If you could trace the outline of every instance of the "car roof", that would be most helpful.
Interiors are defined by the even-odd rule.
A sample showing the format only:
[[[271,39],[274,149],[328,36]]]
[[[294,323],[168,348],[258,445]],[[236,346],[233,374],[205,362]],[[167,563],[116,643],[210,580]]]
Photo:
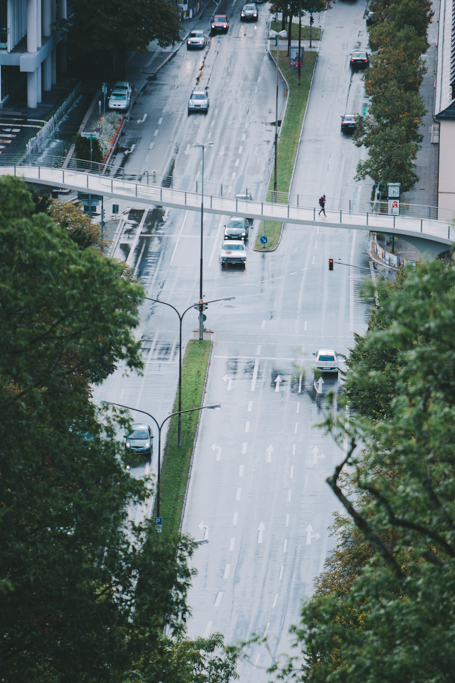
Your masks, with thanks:
[[[148,429],[148,425],[143,423],[135,423],[131,425],[132,432],[133,431],[143,429],[147,430]]]
[[[197,89],[199,90],[193,90],[191,94],[193,95],[198,94],[204,94],[202,95],[207,96],[207,94],[206,90],[201,90]]]
[[[119,81],[115,83],[114,88],[125,88],[129,87],[129,83],[126,81]]]
[[[319,354],[317,355],[336,355],[336,352],[332,349],[319,349],[317,353]]]
[[[242,245],[243,248],[245,248],[244,242],[241,240],[230,240],[229,242],[225,241],[224,241],[222,246],[224,247],[224,246],[228,245],[228,247],[234,245]]]
[[[346,114],[342,117],[345,119],[354,118],[355,116],[355,114]]]
[[[191,31],[191,35],[196,34],[202,34],[205,32],[202,30],[195,29]]]
[[[227,19],[227,15],[225,14],[216,14],[218,15],[214,15],[214,19]]]

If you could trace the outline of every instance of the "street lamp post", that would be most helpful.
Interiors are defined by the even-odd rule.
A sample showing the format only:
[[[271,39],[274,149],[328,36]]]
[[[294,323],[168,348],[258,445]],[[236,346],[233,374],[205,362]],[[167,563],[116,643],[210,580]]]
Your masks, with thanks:
[[[285,29],[279,32],[270,29],[269,38],[276,38],[277,55],[276,62],[276,108],[275,135],[275,139],[274,176],[274,199],[276,202],[277,186],[277,157],[278,135],[278,110],[279,88],[279,38],[287,38],[287,33]]]
[[[182,313],[181,313],[170,303],[148,297],[144,299],[165,305],[174,310],[179,319],[179,361],[178,384],[178,412],[179,416],[178,421],[178,446],[181,447],[181,417],[182,407],[181,400],[182,378],[182,328],[184,315],[191,309],[199,309],[200,304],[193,304]],[[205,302],[205,305],[219,301],[226,300],[232,300],[236,297],[225,297],[227,298],[218,299]],[[140,341],[152,341],[147,339],[143,339]]]
[[[301,12],[302,14],[301,5],[301,0],[299,0],[299,20],[298,41],[298,84],[300,87],[301,83]]]
[[[204,202],[204,166],[205,148],[213,147],[213,141],[203,144],[196,141],[193,146],[201,148],[202,152],[202,172],[201,195],[201,224],[200,247],[200,301],[203,302],[203,224]],[[203,333],[204,327],[203,322],[203,309],[201,302],[199,315],[199,340],[203,341]]]
[[[314,10],[312,7],[310,10],[310,42],[309,47],[312,48],[312,28],[314,21],[313,14]]]
[[[157,474],[157,517],[160,517],[160,492],[161,470],[161,433],[163,425],[171,418],[176,415],[181,414],[208,409],[217,409],[221,408],[221,404],[216,404],[207,406],[203,406],[173,413],[169,415],[159,424],[155,417],[149,413],[145,411],[128,406],[109,401],[103,401],[102,404],[113,405],[144,414],[153,420],[158,430],[158,451]]]

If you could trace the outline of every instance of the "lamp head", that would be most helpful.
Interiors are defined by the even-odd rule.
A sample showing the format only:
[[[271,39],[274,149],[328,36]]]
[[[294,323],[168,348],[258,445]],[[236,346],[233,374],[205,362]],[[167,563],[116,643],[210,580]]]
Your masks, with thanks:
[[[215,405],[205,406],[208,409],[217,410],[221,408],[221,404],[213,404]]]

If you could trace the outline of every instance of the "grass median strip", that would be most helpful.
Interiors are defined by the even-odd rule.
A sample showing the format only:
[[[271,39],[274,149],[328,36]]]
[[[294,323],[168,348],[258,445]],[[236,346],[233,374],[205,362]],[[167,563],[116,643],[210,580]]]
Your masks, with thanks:
[[[289,193],[290,185],[298,148],[300,134],[303,120],[308,100],[311,82],[316,61],[317,53],[307,50],[304,57],[304,64],[301,75],[301,85],[298,87],[298,76],[294,69],[289,67],[289,58],[284,50],[279,54],[279,65],[289,85],[289,99],[278,145],[277,168],[277,192],[282,193]],[[260,241],[263,231],[263,224],[259,228],[255,248],[264,252],[273,250],[279,242],[283,224],[279,222],[265,221],[265,234],[268,240],[264,246]],[[269,185],[268,198],[274,189],[274,179],[273,172]]]
[[[182,415],[181,435],[182,447],[178,446],[177,432],[178,424],[177,416],[171,419],[162,461],[161,480],[160,512],[163,519],[163,533],[178,533],[194,443],[200,412],[195,411],[186,415]],[[211,341],[204,341],[190,340],[187,345],[182,366],[182,410],[193,408],[201,405],[203,392],[211,346]],[[178,411],[178,395],[176,395],[173,412]],[[158,456],[156,450],[154,458]]]

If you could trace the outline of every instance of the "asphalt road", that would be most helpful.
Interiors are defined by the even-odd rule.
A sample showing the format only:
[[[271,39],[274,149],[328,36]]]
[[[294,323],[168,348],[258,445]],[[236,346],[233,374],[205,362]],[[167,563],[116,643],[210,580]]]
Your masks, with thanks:
[[[188,598],[194,615],[189,623],[190,637],[221,630],[229,643],[266,633],[270,647],[251,647],[249,660],[240,664],[241,683],[266,681],[265,668],[279,653],[290,650],[288,627],[298,620],[300,601],[313,592],[313,581],[335,541],[328,529],[338,505],[325,480],[342,455],[334,443],[317,429],[324,393],[339,386],[335,377],[325,376],[322,387],[314,384],[311,353],[324,346],[345,354],[352,345],[354,332],[364,331],[370,305],[358,296],[363,272],[339,265],[329,273],[328,258],[367,267],[365,236],[321,227],[287,226],[277,252],[265,255],[252,251],[257,225],[249,243],[247,268],[221,271],[218,258],[225,218],[207,216],[204,222],[204,292],[207,300],[232,295],[237,299],[208,307],[206,327],[215,331],[206,402],[221,402],[222,410],[202,414],[183,529],[198,539],[208,533],[208,543],[199,548],[193,561],[198,571]],[[194,140],[214,140],[214,148],[206,152],[206,177],[209,182],[234,185],[237,192],[246,187],[258,198],[268,185],[273,137],[275,71],[265,52],[267,7],[262,5],[259,24],[242,26],[238,18],[240,3],[230,5],[231,26],[229,35],[215,37],[204,54],[182,50],[136,102],[127,131],[130,148],[126,167],[164,173],[171,167],[175,175],[193,182],[201,176],[201,152],[192,147]],[[359,42],[365,46],[364,1],[337,4],[321,18],[324,32],[292,191],[316,196],[361,198],[370,188],[352,181],[360,151],[340,133],[340,114],[361,110],[365,102],[360,74],[351,75],[347,57]],[[157,212],[135,215],[136,232],[142,221],[143,234],[135,241],[132,228],[130,242],[134,246],[130,260],[150,296],[168,301],[182,310],[198,299],[200,217],[190,212]],[[147,410],[161,420],[170,412],[177,386],[178,318],[164,306],[148,302],[143,308],[140,335],[145,340],[146,375],[124,378],[121,367],[95,394],[95,400],[108,399]],[[208,116],[186,116],[186,101],[203,64],[200,83],[209,85],[211,104]],[[197,312],[189,311],[184,327],[185,340],[197,325]]]

